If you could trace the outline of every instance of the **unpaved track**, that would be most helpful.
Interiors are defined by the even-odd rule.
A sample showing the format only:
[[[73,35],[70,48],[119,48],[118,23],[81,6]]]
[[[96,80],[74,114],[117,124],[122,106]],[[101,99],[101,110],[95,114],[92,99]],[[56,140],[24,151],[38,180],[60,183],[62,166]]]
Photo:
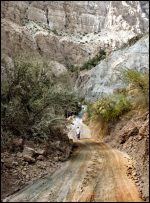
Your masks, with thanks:
[[[77,151],[73,154],[70,160],[65,163],[60,169],[55,172],[52,176],[48,176],[42,179],[40,179],[33,184],[24,188],[24,189],[9,197],[4,200],[6,202],[86,202],[90,201],[97,202],[138,202],[143,201],[139,198],[137,190],[133,182],[129,179],[126,174],[126,168],[127,160],[126,155],[116,150],[114,150],[107,145],[103,143],[97,142],[91,139],[83,139],[78,142],[79,146]]]

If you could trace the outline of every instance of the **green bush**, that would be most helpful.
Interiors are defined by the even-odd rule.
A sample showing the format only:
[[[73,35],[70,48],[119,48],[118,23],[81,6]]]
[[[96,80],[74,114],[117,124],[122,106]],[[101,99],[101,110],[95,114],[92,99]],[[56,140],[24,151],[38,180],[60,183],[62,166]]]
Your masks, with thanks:
[[[117,94],[119,95],[114,95],[108,96],[97,101],[93,104],[90,104],[88,107],[88,114],[91,119],[95,119],[94,120],[99,118],[106,122],[113,121],[117,119],[122,115],[130,110],[132,106],[130,102],[127,98],[127,97],[121,94]]]
[[[67,88],[70,84],[66,84],[68,80],[62,80],[58,79],[51,74],[48,74],[47,69],[46,63],[37,62],[36,60],[28,60],[20,58],[14,61],[14,69],[12,70],[5,66],[5,73],[2,79],[1,98],[1,118],[2,128],[3,132],[9,132],[14,136],[19,136],[24,137],[28,139],[33,138],[39,140],[44,140],[51,136],[51,133],[54,128],[61,128],[62,132],[66,124],[66,120],[65,118],[66,112],[76,113],[79,108],[78,103],[78,99],[77,95],[73,92],[71,88]]]
[[[134,109],[138,109],[136,104],[140,105],[140,108],[147,107],[149,102],[149,77],[148,73],[144,73],[136,70],[130,69],[126,69],[123,73],[123,78],[121,78],[129,83],[127,84],[131,86],[130,87],[129,91],[127,88],[121,89],[115,92],[114,94],[101,99],[92,104],[88,104],[87,112],[88,114],[89,119],[93,119],[93,120],[97,119],[101,119],[106,122],[113,121],[117,119],[125,113],[129,111]],[[131,98],[130,95],[130,91],[131,89],[133,95]],[[134,91],[137,90],[139,91]]]
[[[147,105],[148,105],[149,101],[149,74],[147,73],[143,73],[143,72],[132,69],[127,69],[129,70],[125,70],[123,74],[125,80],[130,84],[131,84],[133,89],[138,89],[139,91],[139,93],[141,93]]]
[[[103,50],[101,50],[96,56],[91,59],[90,59],[86,62],[80,67],[80,70],[85,70],[85,69],[89,70],[97,65],[98,65],[98,64],[101,60],[105,59],[106,55],[106,52]]]
[[[52,31],[55,35],[59,35],[59,34],[56,29],[53,29]]]
[[[74,65],[70,65],[68,68],[69,71],[73,72],[77,72],[78,68],[78,67]]]

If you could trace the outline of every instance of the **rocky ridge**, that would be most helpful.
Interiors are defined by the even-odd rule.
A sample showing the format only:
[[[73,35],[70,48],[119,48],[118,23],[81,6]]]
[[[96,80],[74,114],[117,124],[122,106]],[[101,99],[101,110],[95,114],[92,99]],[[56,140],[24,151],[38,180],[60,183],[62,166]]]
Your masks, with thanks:
[[[85,72],[80,73],[80,75],[78,79],[76,84],[76,88],[80,90],[80,95],[84,96],[86,100],[90,101],[94,101],[101,97],[105,95],[111,94],[115,91],[120,88],[123,88],[125,85],[122,80],[122,76],[121,75],[123,70],[127,68],[130,69],[135,69],[139,71],[141,71],[148,72],[149,68],[149,37],[147,33],[143,37],[136,42],[131,45],[132,46],[128,45],[124,48],[115,51],[110,54],[106,59],[102,61],[96,66],[90,70]]]
[[[148,1],[105,1],[78,1],[74,2],[70,1],[14,1],[6,2],[8,1],[1,2],[2,8],[1,20],[2,32],[2,45],[1,50],[6,61],[11,63],[13,57],[19,53],[23,53],[34,56],[48,59],[54,68],[54,73],[59,75],[59,73],[66,72],[71,65],[79,65],[91,58],[98,52],[100,48],[106,50],[110,53],[105,60],[100,62],[96,67],[89,71],[83,71],[77,81],[77,88],[81,94],[89,101],[93,101],[107,93],[111,93],[118,88],[124,86],[119,79],[119,72],[123,67],[134,68],[140,70],[147,71],[148,67],[148,52],[149,40],[147,34],[134,44],[125,48],[121,48],[123,44],[128,42],[128,40],[137,35],[142,34],[148,31],[149,16]],[[40,154],[36,158],[33,154],[37,154],[37,150],[33,150],[36,152],[30,155],[26,152],[19,154],[12,154],[11,160],[9,161],[10,154],[4,153],[1,162],[3,168],[2,173],[3,182],[6,189],[8,185],[5,178],[9,180],[11,189],[18,184],[20,186],[32,179],[41,177],[45,172],[49,173],[55,169],[59,158],[63,157],[61,150],[53,156],[48,156],[47,158]],[[140,131],[142,131],[141,122],[148,128],[147,123],[148,117],[144,122],[142,117],[142,120],[136,121],[136,125],[133,130],[125,124],[124,132],[120,131],[116,126],[117,132],[114,136],[120,134],[114,143],[108,139],[107,141],[116,147],[129,153],[136,161],[137,173],[141,182],[137,182],[142,193],[144,199],[148,201],[147,188],[148,159],[146,155],[148,151],[147,145],[148,141],[147,135],[141,136]],[[139,163],[139,157],[143,160]],[[18,179],[18,183],[14,183],[16,179]]]
[[[95,55],[99,50],[99,48],[109,48],[111,51],[120,46],[131,38],[139,33],[143,33],[148,31],[148,2],[133,1],[129,2],[123,1],[120,2],[114,1],[99,2],[95,1],[79,1],[75,2],[69,1],[12,1],[8,2],[2,2],[2,49],[4,53],[11,57],[12,57],[20,52],[32,53],[33,55],[45,57],[63,64],[68,67],[73,64],[81,64],[88,59]]]

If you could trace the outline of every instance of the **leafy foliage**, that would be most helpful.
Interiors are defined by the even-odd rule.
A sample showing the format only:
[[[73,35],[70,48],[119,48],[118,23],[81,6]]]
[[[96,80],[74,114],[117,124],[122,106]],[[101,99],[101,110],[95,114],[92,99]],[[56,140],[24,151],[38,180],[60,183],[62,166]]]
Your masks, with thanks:
[[[95,119],[94,120],[99,118],[106,122],[115,120],[117,119],[126,112],[128,112],[131,108],[131,104],[129,100],[124,95],[120,94],[116,95],[114,95],[103,98],[97,101],[93,104],[90,104],[90,106],[88,106],[88,114],[91,119]]]
[[[73,65],[71,65],[68,67],[69,71],[74,72],[76,72],[78,69],[78,67],[72,64]]]
[[[43,141],[48,139],[48,137],[52,135],[52,131],[57,128],[62,132],[65,127],[66,123],[66,119],[65,118],[66,112],[76,113],[79,109],[78,102],[78,98],[76,94],[69,88],[70,84],[67,85],[67,81],[59,80],[61,78],[57,78],[52,74],[48,74],[47,69],[47,64],[39,62],[35,60],[27,60],[20,58],[14,61],[14,69],[12,70],[5,66],[5,76],[2,80],[1,103],[1,107],[2,126],[3,132],[11,132],[12,135],[16,136],[20,136],[24,137],[28,139],[32,138]]]
[[[87,69],[88,70],[96,66],[101,60],[105,59],[106,55],[106,52],[103,50],[101,50],[96,56],[91,59],[90,59],[81,66],[80,69],[81,70]]]
[[[149,101],[149,75],[146,73],[141,72],[133,69],[127,69],[123,72],[122,79],[128,82],[128,88],[121,89],[116,92],[112,95],[106,97],[99,100],[94,103],[88,105],[87,111],[89,119],[94,119],[92,120],[100,119],[105,122],[109,122],[113,121],[117,119],[125,113],[136,108],[137,108],[137,103],[141,108],[146,107],[142,106],[145,100],[145,105],[147,108]],[[133,94],[132,98],[131,96],[131,90]],[[142,101],[140,99],[141,97]]]
[[[142,96],[144,100],[146,103],[147,106],[149,102],[149,75],[147,73],[143,73],[143,72],[132,69],[129,69],[124,71],[124,78],[130,85],[131,83],[132,89],[138,89],[138,91]]]
[[[52,31],[55,35],[59,35],[59,34],[56,29],[53,29]]]
[[[106,52],[104,50],[100,50],[100,52],[95,56],[87,61],[81,66],[80,67],[78,66],[73,65],[73,64],[68,66],[68,70],[71,72],[78,73],[80,71],[85,70],[89,70],[96,66],[101,60],[105,59],[106,55]]]

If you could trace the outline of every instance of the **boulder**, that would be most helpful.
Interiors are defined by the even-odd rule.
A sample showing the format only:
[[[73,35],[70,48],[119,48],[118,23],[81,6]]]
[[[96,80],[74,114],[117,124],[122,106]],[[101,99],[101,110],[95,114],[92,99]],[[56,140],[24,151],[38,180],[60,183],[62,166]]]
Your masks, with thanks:
[[[58,150],[60,147],[60,141],[56,141],[55,144],[55,146]]]
[[[31,157],[35,157],[37,153],[37,151],[32,148],[25,146],[23,152],[23,156],[26,155]]]
[[[34,163],[36,161],[35,158],[37,155],[37,151],[32,148],[26,146],[23,151],[23,157],[24,161],[27,161],[29,163]]]
[[[15,139],[13,140],[13,144],[16,146],[22,146],[24,144],[24,140],[21,138],[19,139]]]
[[[39,149],[35,152],[39,155],[44,155],[42,156],[46,155],[46,149]]]
[[[37,158],[37,160],[43,160],[44,158],[44,156],[43,155],[39,155]]]
[[[61,64],[56,61],[51,61],[50,64],[49,64],[52,70],[53,74],[57,77],[63,74],[67,73],[67,68],[62,64]]]
[[[18,162],[16,161],[14,161],[12,162],[13,166],[18,166]]]
[[[20,152],[18,152],[17,155],[17,157],[21,158],[22,157],[22,153]]]
[[[15,151],[19,151],[17,150],[21,151],[20,150],[22,151],[24,146],[24,141],[21,137],[20,139],[16,138],[14,140],[13,138],[12,145],[12,150]]]
[[[24,160],[25,161],[29,163],[35,163],[36,160],[35,159],[28,155],[25,155],[23,156]]]
[[[55,158],[54,156],[54,161],[57,162],[61,159],[60,158],[56,156]]]
[[[1,163],[4,163],[4,161],[5,160],[1,159]]]
[[[11,157],[12,158],[7,158],[4,162],[5,167],[8,168],[13,168],[13,158]]]

